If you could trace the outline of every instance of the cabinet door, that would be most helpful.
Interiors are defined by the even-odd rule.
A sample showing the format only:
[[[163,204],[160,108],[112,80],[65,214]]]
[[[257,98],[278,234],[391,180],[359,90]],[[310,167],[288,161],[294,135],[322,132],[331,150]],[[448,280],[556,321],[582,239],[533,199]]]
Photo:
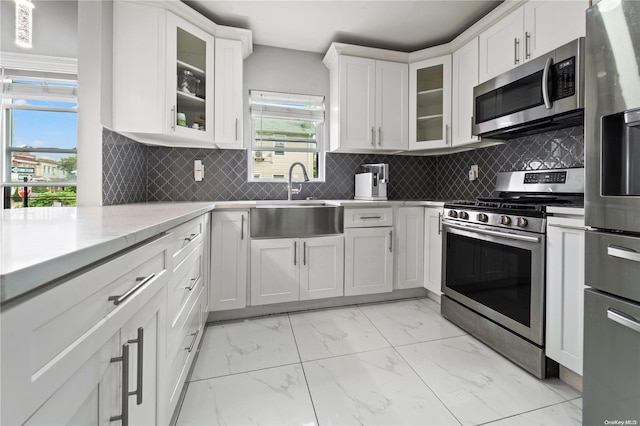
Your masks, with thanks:
[[[376,61],[376,92],[375,96],[376,106],[376,129],[375,140],[377,149],[388,150],[408,150],[408,64],[380,61]]]
[[[300,266],[300,300],[306,300],[322,298],[343,296],[344,292],[344,236],[335,236],[300,239],[302,262]]]
[[[136,315],[124,325],[121,331],[122,343],[129,346],[128,378],[127,391],[135,394],[129,395],[128,404],[129,423],[133,425],[150,425],[159,424],[157,415],[158,403],[157,385],[158,381],[158,344],[157,340],[162,307],[166,296],[166,291],[160,291],[138,311]]]
[[[524,14],[523,7],[520,7],[508,15],[479,35],[479,82],[481,83],[490,79],[524,62],[524,54],[523,25]]]
[[[566,1],[540,0],[536,1],[529,1],[524,4],[525,60],[532,59],[548,52],[579,37],[584,37],[586,32],[586,10],[589,6],[589,1],[584,0]]]
[[[264,240],[251,240],[251,305],[259,305],[273,303],[286,302],[299,300],[299,280],[298,276],[300,259],[298,247],[299,243],[298,239],[264,239]]]
[[[206,142],[213,144],[214,138],[214,82],[208,78],[214,74],[214,38],[200,29],[171,13],[167,13],[166,33],[167,59],[166,72],[167,114],[168,119],[167,133],[177,137]],[[184,120],[180,117],[184,114]]]
[[[546,352],[548,356],[566,367],[581,375],[583,371],[583,338],[584,273],[585,232],[583,220],[569,220],[559,224],[557,218],[549,218],[547,230],[547,280],[546,303]],[[574,226],[570,228],[565,225]]]
[[[424,207],[402,207],[398,209],[398,217],[396,226],[397,284],[397,288],[402,289],[420,287],[424,287]]]
[[[340,117],[339,122],[340,136],[339,145],[341,149],[359,149],[370,150],[375,148],[375,60],[345,56],[339,56],[339,105]]]
[[[451,102],[451,55],[441,57],[410,64],[409,69],[410,76],[409,89],[409,150],[423,150],[444,148],[450,146]]]
[[[211,264],[211,296],[210,305],[212,310],[238,309],[246,307],[247,272],[248,264],[247,260],[248,252],[248,212],[243,211],[239,212],[212,212]]]
[[[442,241],[441,224],[443,208],[426,208],[425,213],[425,288],[439,296],[441,295],[442,252]]]
[[[241,41],[216,38],[215,43],[215,126],[215,143],[222,148],[242,148],[243,142],[242,134],[243,104],[242,90],[243,84],[243,62]]]
[[[472,135],[473,106],[474,100],[473,89],[478,83],[478,70],[479,66],[478,49],[478,39],[477,37],[453,53],[452,58],[453,62],[452,69],[452,146],[459,146],[478,141],[478,137]]]
[[[357,228],[345,230],[345,296],[391,292],[393,288],[393,230],[389,227],[382,227],[378,228]]]
[[[69,424],[98,425],[109,425],[111,416],[117,416],[121,413],[120,408],[120,394],[121,371],[118,363],[111,362],[111,359],[121,356],[120,331],[109,339],[85,364],[36,411],[25,424],[34,425]]]

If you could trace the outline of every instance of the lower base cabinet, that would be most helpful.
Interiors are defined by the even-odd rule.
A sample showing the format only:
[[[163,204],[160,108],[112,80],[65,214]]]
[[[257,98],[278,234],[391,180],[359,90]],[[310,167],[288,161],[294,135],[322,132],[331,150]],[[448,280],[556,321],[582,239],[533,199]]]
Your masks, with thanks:
[[[547,272],[546,295],[546,355],[579,375],[583,375],[583,345],[584,299],[585,279],[584,272],[585,234],[583,217],[573,218],[549,217],[547,221]]]
[[[442,237],[442,221],[443,207],[429,207],[425,209],[425,223],[424,230],[425,234],[424,241],[424,270],[425,288],[438,296],[441,296],[442,261],[442,252],[443,248]]]
[[[395,231],[396,238],[395,245],[397,246],[396,255],[396,269],[397,273],[396,282],[396,288],[400,289],[417,288],[424,288],[424,229],[425,223],[424,219],[425,211],[424,207],[399,207],[397,213]]]
[[[251,241],[251,305],[259,305],[329,297],[343,296],[343,272],[344,240],[342,235],[303,238],[267,239],[256,239]]]
[[[345,229],[345,281],[344,296],[391,292],[393,288],[393,227],[372,227],[370,228],[353,228]]]

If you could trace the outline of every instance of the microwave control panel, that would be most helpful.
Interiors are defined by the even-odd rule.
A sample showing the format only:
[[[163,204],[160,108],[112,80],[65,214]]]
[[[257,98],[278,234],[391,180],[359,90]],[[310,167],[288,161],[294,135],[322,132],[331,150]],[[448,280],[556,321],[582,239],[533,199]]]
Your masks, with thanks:
[[[575,57],[573,57],[554,64],[555,79],[556,81],[555,88],[555,99],[561,99],[575,95]]]

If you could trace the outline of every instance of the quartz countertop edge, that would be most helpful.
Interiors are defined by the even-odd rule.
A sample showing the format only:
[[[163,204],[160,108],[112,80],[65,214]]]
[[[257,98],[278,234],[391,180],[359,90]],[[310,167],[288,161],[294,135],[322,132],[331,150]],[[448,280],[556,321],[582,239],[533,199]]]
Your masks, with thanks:
[[[5,210],[2,214],[1,228],[2,234],[0,257],[0,304],[4,304],[27,294],[50,282],[133,246],[213,209],[214,204],[210,202],[169,202],[116,205],[101,207],[59,207]]]
[[[245,200],[235,201],[188,202],[154,202],[94,207],[44,207],[24,209],[11,209],[0,212],[0,304],[4,305],[19,299],[53,281],[131,247],[211,210],[238,209],[247,209],[262,205],[285,205],[289,203],[320,204],[349,207],[373,207],[408,206],[443,207],[444,201],[412,200],[369,201],[365,200]]]

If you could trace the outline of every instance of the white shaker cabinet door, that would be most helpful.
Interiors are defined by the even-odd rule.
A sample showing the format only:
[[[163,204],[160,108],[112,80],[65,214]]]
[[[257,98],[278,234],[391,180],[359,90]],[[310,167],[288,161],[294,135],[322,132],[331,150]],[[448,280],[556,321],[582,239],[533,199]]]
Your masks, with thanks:
[[[521,64],[524,63],[523,16],[524,12],[522,7],[520,7],[486,30],[479,35],[479,82],[481,83],[495,77],[500,74]]]
[[[581,375],[583,371],[583,347],[584,291],[585,287],[584,266],[585,240],[584,219],[572,219],[549,217],[547,228],[547,280],[546,303],[546,354],[555,361]]]
[[[390,150],[408,150],[408,64],[383,61],[376,61],[376,116],[375,141],[377,149]]]
[[[251,241],[251,305],[258,305],[294,301],[299,300],[299,270],[298,263],[300,259],[298,245],[298,238],[292,239],[267,239]]]
[[[424,207],[399,207],[396,228],[396,242],[397,248],[396,252],[397,260],[397,289],[424,287]]]
[[[476,37],[452,54],[452,95],[453,99],[452,106],[452,146],[459,146],[479,141],[478,137],[472,135],[473,107],[474,102],[473,89],[478,83],[479,54],[478,43],[478,38]]]
[[[393,288],[393,228],[386,227],[378,228],[357,228],[345,230],[345,296],[391,292]]]
[[[375,96],[376,60],[345,56],[340,56],[339,61],[339,68],[338,72],[340,96],[339,101],[339,146],[343,149],[375,149]]]
[[[211,261],[210,306],[212,310],[239,309],[246,307],[246,302],[248,259],[248,211],[229,212],[221,211],[212,213]]]
[[[441,230],[442,224],[442,216],[443,208],[425,208],[425,288],[437,295],[441,296],[442,260],[442,234]]]
[[[215,38],[215,113],[215,144],[222,148],[242,148],[243,144],[243,69],[242,46],[241,41]]]
[[[344,292],[344,237],[340,235],[323,237],[305,238],[300,240],[302,262],[300,266],[300,300],[306,300],[322,298],[343,296]]]
[[[589,1],[583,0],[565,1],[537,0],[527,2],[524,6],[525,54],[525,60],[533,59],[575,39],[579,37],[584,37],[586,33],[586,10],[589,6]]]

